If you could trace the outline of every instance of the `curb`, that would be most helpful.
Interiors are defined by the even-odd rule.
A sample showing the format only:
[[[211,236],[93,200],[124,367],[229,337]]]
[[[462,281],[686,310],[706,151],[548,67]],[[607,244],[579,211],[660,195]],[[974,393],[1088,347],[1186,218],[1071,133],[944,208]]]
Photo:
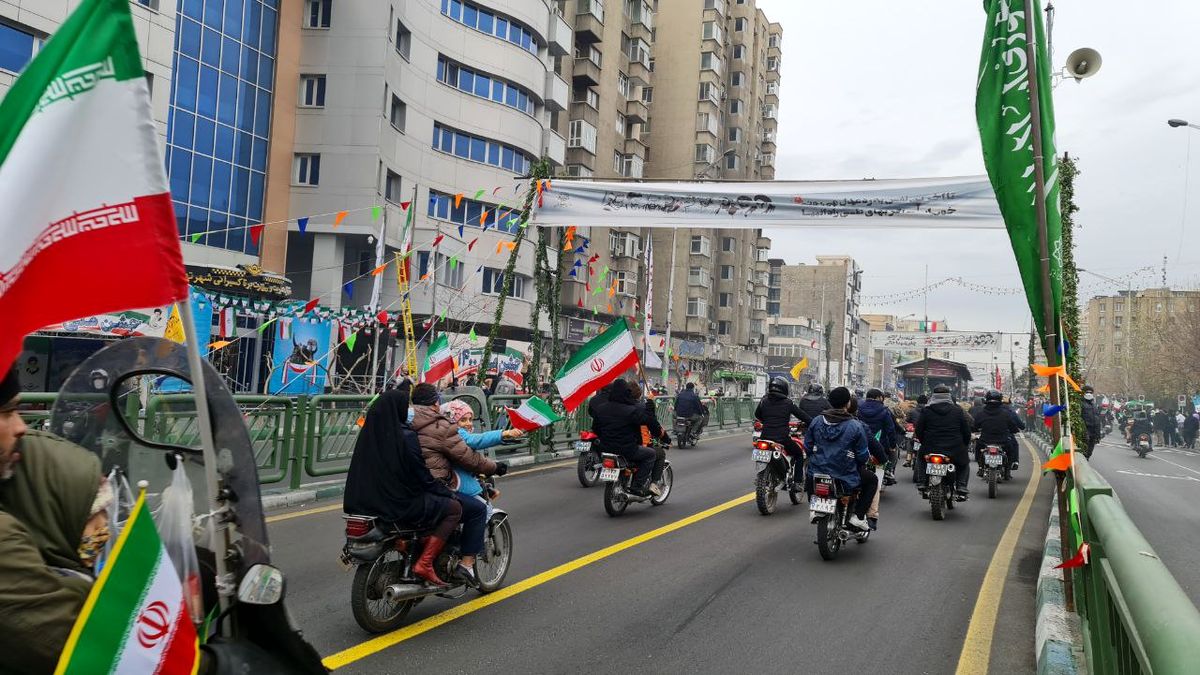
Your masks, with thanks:
[[[340,498],[345,492],[345,477],[339,479],[323,481],[307,484],[296,490],[277,488],[263,490],[261,496],[263,512],[275,511],[299,506],[319,501]],[[536,456],[528,454],[499,457],[511,467],[522,467],[570,459],[576,456],[573,450],[565,450]],[[717,438],[745,433],[751,430],[747,428],[705,429],[705,438]]]
[[[1060,536],[1057,502],[1055,499],[1050,514],[1036,594],[1035,651],[1038,675],[1080,675],[1088,673],[1078,616],[1067,610],[1063,571],[1054,568],[1061,563]]]

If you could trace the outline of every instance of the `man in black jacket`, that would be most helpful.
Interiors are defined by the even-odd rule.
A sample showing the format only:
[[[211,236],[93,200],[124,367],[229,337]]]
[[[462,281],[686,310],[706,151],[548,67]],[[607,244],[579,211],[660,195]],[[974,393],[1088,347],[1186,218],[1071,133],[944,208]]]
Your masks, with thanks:
[[[790,420],[794,417],[807,425],[811,423],[813,417],[800,408],[788,397],[790,386],[788,381],[781,377],[773,377],[768,386],[768,393],[760,402],[755,411],[755,418],[762,423],[761,439],[780,443],[796,462],[801,462],[803,453],[799,445],[792,440],[790,434]]]
[[[814,383],[808,386],[806,395],[801,398],[798,407],[802,411],[810,418],[814,419],[826,410],[831,409],[830,401],[825,396],[823,388],[820,384]]]
[[[907,424],[913,424],[915,426],[919,419],[921,412],[928,403],[928,396],[922,394],[917,397],[917,406],[908,412],[905,420]]]
[[[1087,437],[1084,452],[1085,458],[1090,459],[1096,445],[1103,435],[1102,430],[1103,424],[1101,416],[1095,404],[1094,389],[1090,386],[1085,386],[1083,396],[1082,415],[1087,433]]]
[[[974,430],[981,434],[976,447],[976,460],[978,467],[977,475],[982,476],[983,469],[982,450],[989,445],[1000,445],[1004,450],[1006,461],[1013,471],[1018,468],[1017,444],[1014,434],[1025,429],[1025,424],[1014,411],[1004,404],[1002,393],[994,389],[986,393],[984,407],[974,417]]]
[[[634,401],[629,384],[620,378],[609,385],[603,398],[599,393],[588,406],[593,421],[592,430],[598,437],[605,451],[619,455],[636,466],[635,484],[631,485],[631,491],[641,496],[647,495],[647,489],[657,496],[660,492],[657,485],[650,483],[656,457],[655,451],[641,445],[641,427],[646,425],[653,436],[662,437],[664,433],[656,418],[649,410],[645,404]]]
[[[694,383],[688,382],[683,390],[677,394],[675,402],[675,419],[687,419],[689,423],[689,433],[697,431],[704,415],[704,408],[696,391]]]
[[[896,458],[895,453],[899,438],[902,434],[896,425],[895,419],[891,412],[883,403],[883,391],[873,388],[866,393],[866,398],[859,407],[858,416],[867,426],[870,436],[877,439],[887,456],[883,482],[886,487],[896,483],[894,475]]]
[[[952,399],[949,388],[943,384],[934,388],[928,404],[920,415],[915,431],[915,438],[923,444],[918,459],[918,487],[923,490],[925,486],[925,456],[932,452],[946,455],[954,462],[959,501],[965,501],[968,493],[969,469],[968,448],[970,444],[972,424],[968,415]]]

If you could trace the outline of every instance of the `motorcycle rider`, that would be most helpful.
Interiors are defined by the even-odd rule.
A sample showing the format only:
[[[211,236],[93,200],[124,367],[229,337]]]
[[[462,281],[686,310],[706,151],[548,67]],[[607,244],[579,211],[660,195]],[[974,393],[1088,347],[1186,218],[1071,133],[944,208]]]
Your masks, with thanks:
[[[644,497],[649,494],[660,495],[662,491],[651,480],[656,458],[656,451],[642,445],[641,426],[646,425],[654,435],[668,438],[654,415],[650,414],[646,406],[633,400],[628,382],[619,378],[610,384],[604,397],[596,396],[589,407],[593,422],[592,430],[598,437],[605,451],[617,454],[636,467],[635,482],[629,490],[638,496]]]
[[[917,397],[917,406],[907,413],[905,421],[908,424],[913,424],[915,426],[920,416],[922,411],[928,403],[928,395],[922,394]]]
[[[984,469],[983,450],[987,445],[1000,445],[1003,449],[1007,463],[1014,472],[1018,467],[1018,449],[1015,433],[1025,430],[1025,424],[1013,410],[1004,404],[1002,392],[992,389],[985,394],[983,408],[974,418],[973,425],[974,431],[980,434],[975,450],[976,462],[978,466],[977,475],[982,477]]]
[[[794,417],[806,425],[810,424],[813,418],[789,398],[790,384],[788,380],[776,375],[769,382],[767,395],[762,398],[755,411],[754,417],[762,423],[761,439],[779,443],[799,466],[803,459],[803,451],[790,435],[790,420]]]
[[[855,502],[853,515],[847,520],[850,526],[862,531],[870,529],[867,515],[878,488],[878,477],[866,467],[870,458],[866,428],[850,414],[849,409],[852,398],[850,391],[845,387],[837,387],[830,392],[829,400],[831,407],[811,421],[805,435],[805,443],[810,452],[805,490],[811,494],[814,474],[819,473],[828,475],[843,483],[850,492],[861,487],[859,495]]]
[[[798,405],[799,409],[811,418],[815,418],[831,407],[829,400],[825,397],[823,387],[817,383],[812,383],[807,388],[807,392],[801,399]]]
[[[972,423],[967,413],[952,400],[949,386],[937,384],[917,423],[914,436],[922,445],[918,456],[917,477],[918,488],[923,492],[926,486],[925,457],[930,451],[947,455],[955,465],[958,501],[966,501],[968,493],[969,469],[968,448],[970,444]]]
[[[1094,389],[1090,385],[1083,388],[1082,416],[1087,432],[1086,444],[1083,454],[1089,461],[1095,447],[1103,435],[1102,430],[1103,422],[1095,403]]]
[[[688,434],[694,437],[699,433],[699,426],[702,422],[704,411],[699,396],[696,392],[694,382],[688,382],[683,389],[677,394],[675,402],[675,416],[677,420],[688,420]]]
[[[1131,448],[1136,445],[1138,436],[1144,433],[1153,440],[1153,425],[1147,412],[1143,410],[1136,410],[1133,414],[1130,423],[1128,438]],[[1151,439],[1151,445],[1153,448],[1154,443]]]
[[[866,398],[859,404],[858,417],[867,425],[869,434],[877,439],[888,457],[883,480],[884,487],[896,484],[894,473],[896,455],[897,439],[902,436],[902,432],[897,428],[895,420],[889,409],[883,404],[883,391],[873,388],[866,392]]]
[[[651,475],[651,483],[656,486],[660,483],[666,460],[666,447],[670,442],[670,438],[660,424],[657,437],[649,424],[644,424],[639,428],[641,436],[641,446],[650,447],[655,453],[655,459]],[[633,401],[644,406],[649,417],[657,420],[657,413],[653,394],[643,395],[643,390],[637,381],[631,380],[629,384],[630,394]],[[652,442],[657,438],[662,442],[656,445]]]

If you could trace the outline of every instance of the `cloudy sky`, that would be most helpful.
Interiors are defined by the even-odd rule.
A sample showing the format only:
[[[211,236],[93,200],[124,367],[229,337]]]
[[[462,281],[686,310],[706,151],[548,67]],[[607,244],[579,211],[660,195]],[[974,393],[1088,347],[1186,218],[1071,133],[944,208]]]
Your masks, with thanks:
[[[974,112],[974,92],[985,17],[980,0],[818,2],[814,0],[757,0],[771,20],[782,22],[784,31],[778,179],[852,179],[984,174]],[[1167,117],[1189,118],[1200,125],[1200,58],[1194,32],[1200,24],[1200,2],[1161,0],[1152,9],[1114,0],[1055,0],[1054,61],[1059,68],[1073,49],[1090,46],[1102,53],[1103,65],[1098,75],[1079,84],[1069,80],[1055,88],[1058,149],[1078,158],[1082,174],[1077,180],[1079,266],[1118,278],[1148,265],[1156,268],[1137,277],[1134,286],[1161,285],[1161,257],[1168,256],[1169,283],[1200,288],[1200,130],[1168,128]],[[1005,232],[1001,230],[943,232],[811,229],[800,232],[771,231],[773,254],[792,262],[812,262],[815,254],[851,254],[865,270],[864,294],[885,294],[921,287],[927,264],[931,281],[956,275],[983,285],[1012,288],[1021,285]],[[945,318],[954,329],[1027,331],[1030,318],[1023,297],[983,295],[962,290],[939,289],[929,294],[930,318]],[[866,304],[864,309],[902,315],[922,310],[920,297],[897,304]],[[1083,274],[1084,292],[1110,292],[1113,284]]]

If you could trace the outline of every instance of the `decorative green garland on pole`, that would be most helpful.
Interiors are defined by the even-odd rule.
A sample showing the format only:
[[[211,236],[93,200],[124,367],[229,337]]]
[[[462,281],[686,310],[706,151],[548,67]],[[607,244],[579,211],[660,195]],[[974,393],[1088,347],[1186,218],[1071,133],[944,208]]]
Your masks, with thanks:
[[[1064,338],[1069,345],[1065,359],[1068,373],[1075,382],[1083,383],[1079,360],[1079,329],[1080,317],[1078,293],[1078,271],[1074,257],[1073,231],[1074,227],[1073,214],[1079,210],[1074,201],[1074,181],[1079,172],[1076,162],[1065,152],[1059,162],[1060,207],[1062,226],[1063,258],[1063,274],[1062,281],[1063,295],[1062,318]],[[1083,402],[1081,393],[1069,388],[1070,427],[1078,449],[1086,443],[1087,435],[1081,411]]]

